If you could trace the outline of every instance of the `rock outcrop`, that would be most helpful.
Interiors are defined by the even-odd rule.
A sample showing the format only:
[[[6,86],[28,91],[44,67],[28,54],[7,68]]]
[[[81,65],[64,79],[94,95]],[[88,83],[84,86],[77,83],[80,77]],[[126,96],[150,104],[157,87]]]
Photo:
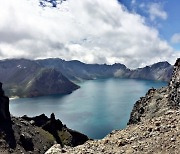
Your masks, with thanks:
[[[57,143],[61,145],[63,147],[64,145],[73,146],[73,147],[84,143],[88,140],[88,137],[85,135],[81,133],[70,129],[65,126],[67,125],[63,125],[61,121],[58,119],[56,119],[54,113],[52,113],[49,119],[45,114],[39,115],[41,116],[31,117],[23,116],[22,118],[27,121],[28,121],[33,125],[39,127],[48,132],[53,136]]]
[[[168,98],[169,96],[168,91],[169,93],[168,87],[164,87],[160,89],[150,89],[145,96],[146,97],[141,97],[140,100],[139,100],[135,103],[131,113],[130,118],[128,124],[135,124],[137,123],[145,120],[148,119],[163,115],[164,113],[170,109]]]
[[[6,121],[10,121],[10,117],[9,106],[9,98],[5,96],[4,92],[2,88],[2,84],[0,81],[0,122]]]
[[[128,125],[129,124],[133,124],[137,123],[146,119],[151,119],[149,118],[157,117],[162,115],[167,111],[173,108],[174,108],[178,109],[180,105],[180,59],[177,59],[176,63],[175,63],[173,72],[172,77],[170,81],[168,86],[160,89],[150,89],[147,93],[145,97],[141,97],[141,99],[136,102],[131,113],[131,114]]]
[[[173,73],[172,78],[169,84],[169,102],[171,106],[175,107],[179,107],[180,105],[180,57],[176,62],[174,66],[174,70]]]
[[[80,154],[93,153],[100,154],[105,153],[122,154],[126,153],[128,154],[157,153],[161,153],[166,154],[175,153],[180,153],[180,123],[179,125],[180,117],[180,108],[179,110],[180,103],[179,99],[180,97],[179,93],[180,85],[179,86],[180,78],[180,59],[178,59],[174,67],[173,75],[171,80],[169,86],[158,89],[150,89],[147,93],[145,97],[141,97],[141,99],[135,103],[133,110],[132,110],[129,122],[126,129],[120,130],[116,130],[111,133],[101,140],[88,141],[84,144],[73,148],[68,146],[62,147],[58,145],[54,145],[51,149],[48,150],[46,154],[50,154],[58,152],[58,154],[65,153],[70,154],[74,154],[78,153]]]
[[[0,83],[0,154],[6,154],[10,153],[19,154],[19,153],[30,154],[34,153],[35,154],[40,154],[44,153],[55,143],[59,143],[62,147],[66,145],[71,146],[76,146],[82,144],[89,139],[88,138],[87,136],[78,132],[72,130],[68,128],[64,125],[62,123],[59,119],[56,119],[54,114],[52,113],[50,118],[49,118],[43,114],[39,116],[31,118],[26,116],[20,117],[18,117],[10,116],[9,107],[9,98],[5,96],[4,92],[2,88],[2,83]]]

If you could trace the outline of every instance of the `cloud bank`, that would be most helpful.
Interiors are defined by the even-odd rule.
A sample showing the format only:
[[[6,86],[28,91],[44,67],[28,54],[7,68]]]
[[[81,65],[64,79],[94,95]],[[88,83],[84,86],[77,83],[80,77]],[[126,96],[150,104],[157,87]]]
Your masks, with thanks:
[[[175,44],[178,43],[180,43],[180,33],[175,33],[171,38],[171,42]]]
[[[150,5],[148,7],[148,11],[150,15],[150,19],[152,20],[156,20],[154,19],[159,18],[163,20],[166,20],[168,16],[166,12],[164,11],[161,3],[150,3]]]
[[[0,58],[32,58],[30,59],[53,57],[57,57],[68,60],[76,59],[88,63],[106,63],[111,64],[116,62],[122,63],[131,68],[141,67],[147,65],[160,61],[167,61],[174,63],[175,59],[180,56],[178,52],[174,52],[173,48],[165,41],[160,39],[158,30],[147,25],[146,26],[145,19],[141,16],[135,13],[131,13],[121,4],[115,0],[108,1],[102,0],[69,0],[65,1],[61,4],[57,5],[57,8],[47,7],[39,7],[39,0],[0,0],[0,8],[1,12],[0,17]]]

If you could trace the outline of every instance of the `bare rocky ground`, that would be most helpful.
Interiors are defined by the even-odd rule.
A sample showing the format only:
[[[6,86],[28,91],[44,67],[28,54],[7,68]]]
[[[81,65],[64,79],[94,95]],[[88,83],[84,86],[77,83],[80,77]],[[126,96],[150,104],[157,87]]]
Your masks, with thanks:
[[[160,154],[179,154],[180,152],[180,97],[180,58],[175,62],[172,78],[168,86],[160,89],[150,89],[147,93],[145,97],[141,97],[135,104],[133,109],[129,120],[128,125],[125,129],[121,130],[116,130],[111,133],[101,140],[88,141],[84,144],[73,148],[68,146],[61,148],[61,146],[56,144],[50,149],[45,154],[59,154],[63,153],[70,154],[123,154]]]
[[[156,118],[150,119],[140,123],[136,124],[129,125],[126,129],[114,131],[103,139],[102,140],[88,141],[84,144],[74,148],[65,146],[65,147],[61,149],[60,146],[56,145],[45,154],[63,153],[72,154],[103,154],[101,153],[108,154],[117,154],[115,153],[124,154],[140,153],[138,154],[146,153],[150,153],[148,154],[154,153],[159,154],[157,153],[166,154],[180,154],[180,126],[179,122],[180,118],[180,111],[170,110],[165,113],[165,116],[161,116]]]

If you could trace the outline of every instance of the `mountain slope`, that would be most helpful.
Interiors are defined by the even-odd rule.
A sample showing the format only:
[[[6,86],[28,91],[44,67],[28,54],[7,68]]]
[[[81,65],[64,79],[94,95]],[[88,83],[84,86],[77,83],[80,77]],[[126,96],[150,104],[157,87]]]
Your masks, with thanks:
[[[152,80],[156,80],[169,81],[171,77],[173,69],[173,67],[167,62],[160,62],[155,64],[154,64],[150,66],[145,66],[147,67],[137,69],[132,71],[129,77],[132,78],[145,79]]]
[[[64,76],[59,72],[54,69],[41,69],[41,71],[36,74],[36,76],[30,81],[28,83],[26,87],[23,92],[24,92],[24,97],[30,97],[46,95],[55,94],[68,94],[75,90],[79,88],[80,87],[76,85],[70,81]]]
[[[130,70],[128,69],[127,69],[125,65],[121,64],[108,65],[104,64],[105,65],[97,64],[86,64],[76,60],[68,61],[56,58],[55,59],[51,58],[50,59],[38,60],[37,61],[38,63],[44,67],[50,68],[54,68],[57,70],[62,72],[68,79],[73,80],[88,80],[98,78],[103,78],[114,77],[114,73],[119,70],[121,70],[122,74],[124,74]]]
[[[113,77],[120,78],[132,78],[139,79],[158,80],[169,81],[172,73],[172,68],[173,68],[170,64],[166,62],[162,62],[134,70],[128,69],[125,65],[121,64],[115,64],[111,65],[103,64],[86,64],[76,60],[68,61],[56,58],[52,58],[48,59],[38,60],[16,59],[9,59],[0,61],[0,81],[4,83],[4,88],[6,91],[8,96],[28,97],[33,96],[38,96],[52,94],[63,94],[71,92],[80,87],[70,81],[76,81],[89,80],[101,78],[109,78]]]
[[[173,68],[168,62],[162,62],[151,65],[146,67],[133,70],[128,69],[125,65],[121,64],[105,65],[107,64],[86,64],[79,61],[66,61],[61,59],[55,58],[56,59],[51,58],[50,59],[38,60],[36,61],[44,67],[50,68],[54,68],[57,70],[62,72],[68,79],[77,81],[78,80],[83,80],[101,78],[115,77],[124,78],[146,79],[151,80],[159,80],[168,81],[170,80]]]
[[[79,86],[75,84],[70,81],[64,76],[59,72],[53,69],[44,68],[39,64],[36,61],[24,59],[10,59],[8,60],[4,60],[0,61],[0,81],[4,83],[4,88],[6,91],[8,96],[29,97],[46,95],[51,94],[67,94],[79,88]]]

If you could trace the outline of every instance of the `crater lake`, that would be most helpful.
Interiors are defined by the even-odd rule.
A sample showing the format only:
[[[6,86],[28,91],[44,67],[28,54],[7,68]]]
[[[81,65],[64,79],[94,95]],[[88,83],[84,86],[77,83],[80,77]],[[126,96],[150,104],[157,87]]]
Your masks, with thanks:
[[[112,78],[108,79],[103,79],[91,80],[85,81],[79,84],[81,88],[68,95],[53,95],[40,97],[11,99],[10,102],[10,111],[12,115],[17,116],[21,116],[25,115],[32,116],[36,116],[45,113],[49,117],[51,113],[55,113],[57,119],[59,119],[70,128],[76,130],[85,134],[89,136],[89,138],[95,139],[99,139],[104,137],[113,130],[117,129],[121,129],[125,128],[129,119],[132,108],[136,101],[141,97],[145,95],[148,90],[153,87],[155,88],[159,88],[168,84],[166,82],[145,80],[127,79],[123,79]]]

